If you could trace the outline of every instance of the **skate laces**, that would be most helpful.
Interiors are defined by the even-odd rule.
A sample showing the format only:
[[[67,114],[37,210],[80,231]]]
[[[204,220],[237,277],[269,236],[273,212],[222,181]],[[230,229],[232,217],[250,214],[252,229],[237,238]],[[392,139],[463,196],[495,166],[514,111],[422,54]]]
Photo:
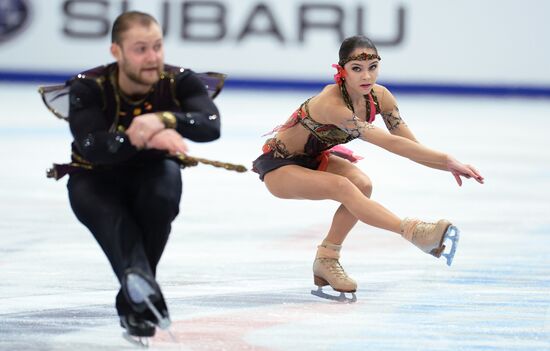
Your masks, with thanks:
[[[414,231],[415,237],[423,237],[430,236],[433,234],[436,223],[428,222],[419,222]]]
[[[418,239],[427,237],[433,235],[434,230],[437,224],[432,222],[425,222],[420,220],[416,218],[405,218],[402,224],[402,229],[403,237],[412,242],[414,239]]]
[[[330,272],[332,274],[338,278],[339,279],[347,280],[350,279],[349,277],[337,259],[327,258],[319,258],[320,261],[325,264],[325,266]]]

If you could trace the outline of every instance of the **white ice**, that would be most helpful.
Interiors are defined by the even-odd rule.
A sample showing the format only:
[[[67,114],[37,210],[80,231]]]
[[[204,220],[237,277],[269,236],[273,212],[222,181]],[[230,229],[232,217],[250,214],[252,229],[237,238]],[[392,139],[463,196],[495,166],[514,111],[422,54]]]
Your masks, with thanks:
[[[318,202],[281,200],[270,195],[254,172],[240,174],[202,165],[182,171],[185,194],[157,275],[172,314],[174,340],[161,330],[151,342],[151,350],[550,350],[550,100],[458,97],[398,96],[401,113],[421,142],[476,166],[486,178],[485,186],[469,181],[459,188],[450,174],[427,168],[358,140],[349,146],[366,158],[358,164],[374,181],[373,198],[401,216],[415,216],[430,220],[449,218],[462,230],[460,244],[452,268],[415,248],[396,235],[364,224],[357,225],[344,244],[342,263],[349,274],[358,281],[357,303],[347,305],[320,299],[309,293],[314,288],[311,267],[316,247],[328,229],[336,204],[327,200]],[[51,115],[42,104],[35,85],[1,84],[0,92],[0,350],[129,350],[134,348],[122,338],[113,304],[118,284],[104,256],[90,233],[77,221],[70,208],[66,191],[66,178],[56,182],[45,177],[46,167],[69,160],[70,135],[67,124]],[[249,165],[258,156],[264,139],[260,136],[285,120],[304,99],[316,92],[226,91],[216,101],[222,114],[223,136],[218,142],[190,145],[192,155]]]

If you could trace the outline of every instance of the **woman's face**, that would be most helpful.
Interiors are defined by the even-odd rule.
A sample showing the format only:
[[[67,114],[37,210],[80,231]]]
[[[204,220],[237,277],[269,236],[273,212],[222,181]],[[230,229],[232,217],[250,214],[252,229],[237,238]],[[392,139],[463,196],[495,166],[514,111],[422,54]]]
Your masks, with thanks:
[[[372,89],[377,79],[379,71],[379,60],[377,58],[365,61],[361,60],[354,60],[347,62],[344,66],[346,73],[345,83],[349,93],[354,93],[364,95],[369,93]],[[376,51],[374,49],[360,48],[356,48],[350,55],[350,57],[356,56],[362,53],[376,55]]]

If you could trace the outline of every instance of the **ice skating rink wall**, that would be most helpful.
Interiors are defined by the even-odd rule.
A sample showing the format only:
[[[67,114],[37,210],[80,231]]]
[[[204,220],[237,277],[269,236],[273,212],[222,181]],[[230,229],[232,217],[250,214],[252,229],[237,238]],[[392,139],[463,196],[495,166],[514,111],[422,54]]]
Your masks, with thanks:
[[[124,9],[146,11],[160,20],[165,32],[167,62],[201,71],[213,70],[227,73],[234,83],[262,82],[268,85],[330,81],[333,71],[330,64],[337,62],[337,51],[342,38],[357,34],[365,34],[375,41],[383,58],[381,83],[417,87],[428,85],[439,87],[464,86],[475,88],[527,88],[550,95],[550,71],[546,68],[550,59],[550,45],[547,37],[550,32],[550,23],[546,18],[550,10],[550,2],[542,0],[507,1],[491,0],[477,1],[395,0],[379,1],[336,0],[300,1],[214,0],[210,1],[158,0],[2,0],[0,8],[0,79],[5,80],[62,80],[78,71],[112,60],[108,50],[112,21]]]

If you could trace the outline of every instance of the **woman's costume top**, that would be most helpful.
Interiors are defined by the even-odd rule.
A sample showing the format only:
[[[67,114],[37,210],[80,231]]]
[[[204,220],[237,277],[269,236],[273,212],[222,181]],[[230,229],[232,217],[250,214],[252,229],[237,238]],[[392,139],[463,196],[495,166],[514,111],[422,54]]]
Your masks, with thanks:
[[[317,156],[323,151],[331,149],[338,145],[346,143],[357,138],[357,136],[352,136],[337,126],[332,124],[323,124],[316,121],[312,118],[309,109],[309,104],[310,98],[297,109],[285,124],[277,127],[270,133],[283,131],[299,124],[309,131],[309,136],[305,145],[303,154],[311,156]],[[368,120],[369,124],[374,121],[376,114],[380,113],[377,98],[373,90],[372,92],[364,96],[368,104],[367,110]],[[276,157],[292,157],[294,154],[288,153],[283,147],[282,149],[276,138],[271,138],[266,141],[263,150],[265,152],[274,151]]]
[[[329,154],[334,154],[354,162],[362,157],[354,155],[352,151],[340,145],[348,142],[358,137],[349,134],[345,131],[337,126],[332,124],[323,124],[316,121],[312,118],[308,106],[310,98],[300,106],[284,124],[273,129],[269,134],[286,130],[299,124],[309,131],[309,135],[305,145],[303,153],[289,153],[281,141],[274,137],[267,140],[262,149],[264,153],[273,152],[274,157],[283,158],[291,158],[295,156],[306,156],[318,158],[321,162],[319,169],[326,169]],[[381,60],[380,56],[363,52],[358,55],[349,57],[344,60],[340,61],[338,65],[332,65],[338,70],[334,77],[335,81],[339,87],[344,101],[347,107],[354,113],[353,104],[344,84],[346,73],[343,67],[347,62],[354,60],[361,60],[363,61],[375,59]],[[381,112],[378,100],[374,90],[372,90],[364,96],[366,103],[366,115],[365,119],[369,124],[375,120],[375,116]]]

